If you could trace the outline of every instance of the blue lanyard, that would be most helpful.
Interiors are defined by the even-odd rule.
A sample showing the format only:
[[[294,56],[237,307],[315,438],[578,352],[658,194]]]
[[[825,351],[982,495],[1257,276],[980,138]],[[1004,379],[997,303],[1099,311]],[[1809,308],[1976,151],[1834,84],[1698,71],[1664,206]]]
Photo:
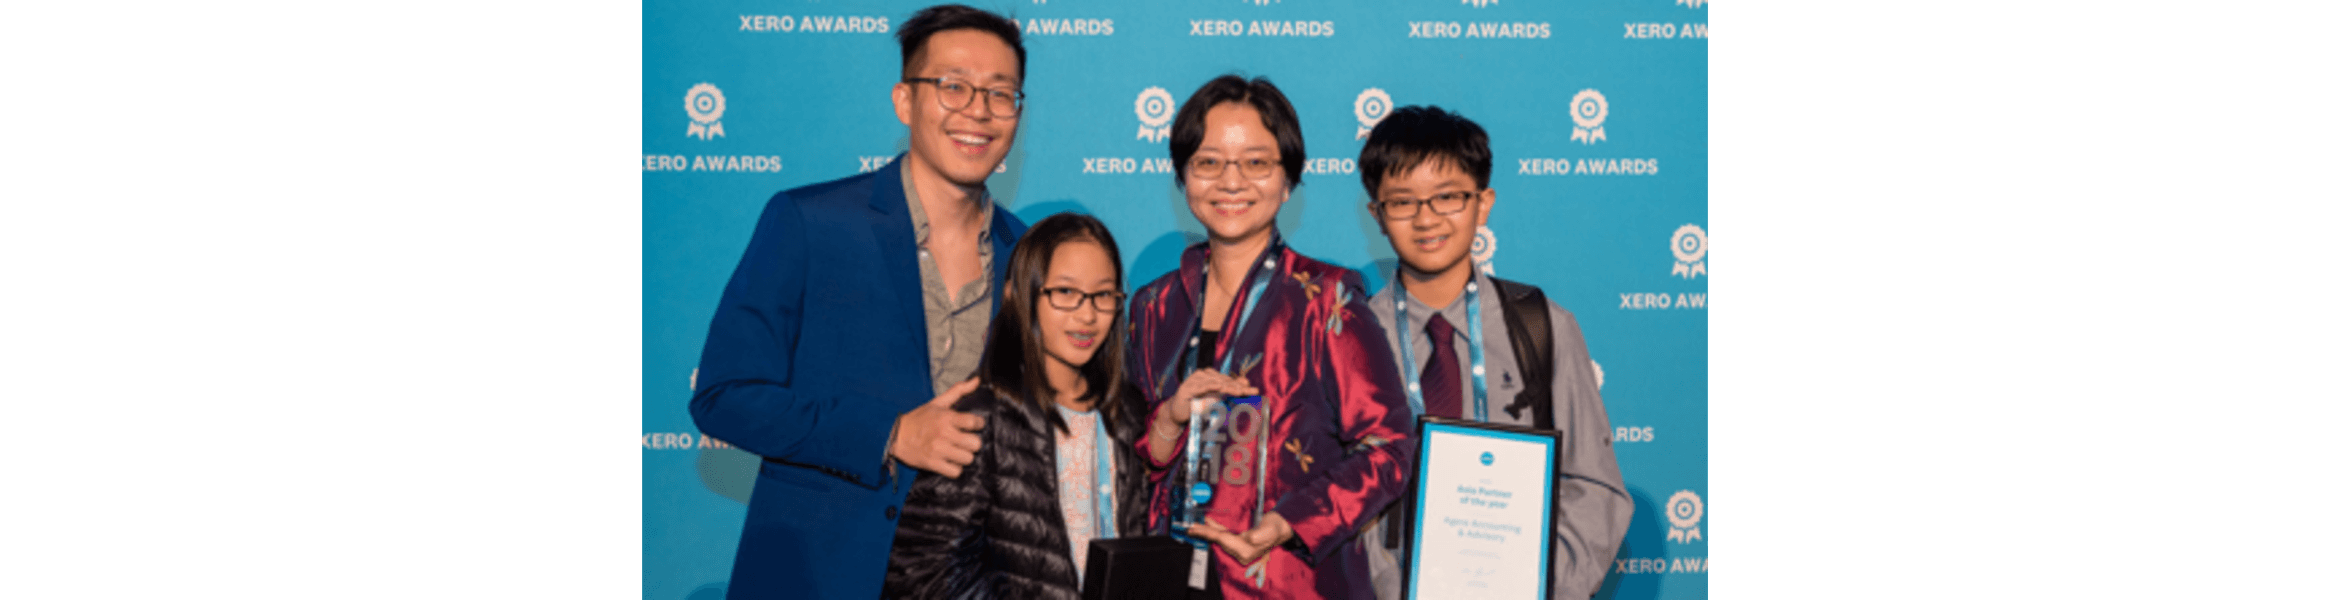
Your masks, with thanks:
[[[1265,488],[1267,439],[1271,436],[1268,428],[1270,413],[1260,412],[1258,418],[1258,446],[1255,450],[1259,462],[1256,469],[1258,480],[1256,484],[1256,508],[1253,522],[1263,521]],[[1269,254],[1262,263],[1260,274],[1253,285],[1244,306],[1240,321],[1236,322],[1234,329],[1244,327],[1271,278],[1276,262]],[[1236,343],[1229,334],[1221,340],[1227,350],[1222,358],[1219,370],[1229,375],[1238,375],[1231,372],[1232,357],[1238,353],[1230,351]],[[1260,588],[1263,584],[1261,573],[1257,583]]]
[[[1219,342],[1229,350],[1241,330],[1246,327],[1263,294],[1274,276],[1273,272],[1277,265],[1276,257],[1284,246],[1277,235],[1268,244],[1249,286],[1238,320],[1220,336]],[[1202,444],[1204,420],[1195,415],[1186,426],[1184,473],[1196,473]],[[1182,375],[1173,371],[1196,355],[1200,338],[1198,333],[1205,309],[1195,313],[1189,332],[1191,336],[1189,343],[1168,366],[1168,372],[1162,376],[1161,381],[1168,381]],[[1263,519],[1266,440],[1269,436],[1260,433],[1258,443],[1257,520]],[[1226,351],[1219,361],[1219,371],[1232,376],[1231,368],[1235,352]],[[1205,548],[1204,542],[1193,540],[1193,546]],[[1186,398],[1172,398],[1168,401],[1190,401]],[[1178,508],[1182,505],[1179,497],[1174,499]],[[1204,301],[1206,297],[1204,290],[1199,296]]]
[[[1114,479],[1115,465],[1111,449],[1112,440],[1104,427],[1102,414],[1097,411],[1094,430],[1096,451],[1095,488],[1097,536],[1105,538],[1119,538],[1114,498],[1115,490]]]
[[[1476,421],[1488,421],[1486,373],[1479,292],[1479,286],[1473,274],[1465,289],[1467,306],[1468,334],[1471,340],[1471,354],[1473,386],[1473,416]],[[1426,411],[1420,383],[1420,369],[1416,369],[1412,344],[1413,331],[1406,308],[1408,291],[1402,288],[1403,275],[1399,269],[1395,283],[1397,294],[1395,306],[1397,327],[1395,333],[1399,343],[1401,364],[1407,383],[1407,395],[1415,418]],[[1451,340],[1432,340],[1432,343],[1449,344]]]
[[[1246,326],[1270,280],[1276,263],[1269,251],[1261,264],[1261,268],[1253,278],[1238,321],[1220,337],[1219,343],[1231,348],[1240,329]],[[1201,419],[1194,418],[1187,426],[1186,455],[1185,473],[1196,472],[1202,433],[1199,429],[1203,424]],[[1227,351],[1221,357],[1218,370],[1230,375],[1232,359],[1236,353]],[[1185,350],[1194,350],[1199,342],[1198,328],[1196,322],[1200,318],[1195,316],[1195,324],[1192,328],[1190,345]],[[1260,469],[1259,504],[1261,510],[1262,482],[1263,474]],[[1259,458],[1262,459],[1263,437],[1260,436]],[[1278,249],[1279,244],[1268,245],[1268,250]],[[1169,401],[1190,401],[1178,398]]]
[[[1277,238],[1269,242],[1259,268],[1251,280],[1249,292],[1243,304],[1239,319],[1220,338],[1219,342],[1230,348],[1241,329],[1245,327],[1272,277],[1272,272],[1276,265],[1275,255],[1282,245]],[[1199,322],[1205,314],[1203,310],[1195,314],[1188,344],[1169,365],[1169,371],[1160,381],[1168,381],[1185,374],[1172,372],[1180,365],[1187,361],[1186,357],[1196,355],[1196,348],[1200,341]],[[1201,434],[1197,427],[1201,420],[1193,419],[1187,429],[1185,473],[1196,472]],[[1219,362],[1219,371],[1229,375],[1234,352],[1224,352]],[[1187,401],[1190,399],[1174,398],[1169,401]],[[1204,290],[1200,295],[1204,303],[1205,297]]]
[[[1262,268],[1254,279],[1239,318],[1235,323],[1233,330],[1244,328],[1272,278],[1271,273],[1277,262],[1268,255],[1262,263]],[[1236,353],[1226,351],[1220,359],[1219,370],[1229,375],[1236,375],[1230,372],[1232,360]],[[1234,345],[1232,332],[1228,332],[1219,341],[1229,349]],[[1196,341],[1196,326],[1194,333]]]
[[[1276,264],[1275,255],[1284,245],[1277,238],[1268,245],[1261,267],[1250,281],[1250,291],[1244,302],[1240,316],[1231,331],[1226,331],[1219,339],[1219,343],[1230,345],[1238,330],[1246,326],[1270,280]],[[1189,343],[1170,360],[1159,378],[1161,382],[1175,381],[1179,383],[1178,377],[1185,374],[1176,371],[1196,354],[1200,340],[1199,332],[1204,309],[1196,313],[1187,331],[1190,336]],[[1233,354],[1228,352],[1220,359],[1219,370],[1229,374]],[[1205,295],[1204,289],[1199,295],[1204,305]]]
[[[1094,517],[1096,538],[1116,538],[1121,535],[1118,531],[1114,498],[1115,490],[1114,474],[1115,464],[1110,446],[1114,443],[1106,431],[1102,414],[1096,410],[1092,432],[1096,449],[1093,496],[1095,506]],[[1073,420],[1075,416],[1084,414],[1060,406],[1056,403],[1055,408],[1061,411],[1064,421]],[[1082,540],[1072,540],[1077,547],[1073,551],[1084,552]],[[1082,585],[1083,573],[1078,573]]]

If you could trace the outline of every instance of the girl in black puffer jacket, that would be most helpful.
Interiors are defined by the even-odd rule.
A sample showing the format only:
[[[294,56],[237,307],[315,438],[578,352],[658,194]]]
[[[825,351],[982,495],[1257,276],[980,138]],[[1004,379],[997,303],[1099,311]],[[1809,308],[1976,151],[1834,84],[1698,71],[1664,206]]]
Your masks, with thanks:
[[[1143,429],[1143,412],[1122,371],[1127,327],[1119,252],[1107,229],[1092,217],[1062,212],[1030,227],[1012,252],[1002,305],[992,323],[978,375],[982,386],[954,406],[986,420],[981,447],[957,479],[922,471],[906,501],[890,560],[883,596],[890,598],[1077,598],[1087,540],[1141,534],[1146,522],[1148,489],[1136,442]]]

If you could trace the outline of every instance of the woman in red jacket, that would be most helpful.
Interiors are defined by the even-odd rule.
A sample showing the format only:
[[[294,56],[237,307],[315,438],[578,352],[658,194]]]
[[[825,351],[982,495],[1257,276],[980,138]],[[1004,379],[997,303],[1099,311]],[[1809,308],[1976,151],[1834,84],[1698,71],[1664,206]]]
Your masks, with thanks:
[[[1274,219],[1296,185],[1306,157],[1295,111],[1270,81],[1226,75],[1206,83],[1184,103],[1172,125],[1169,151],[1192,213],[1208,232],[1208,240],[1183,252],[1179,268],[1137,290],[1127,368],[1152,412],[1140,448],[1153,466],[1152,530],[1170,529],[1172,511],[1187,497],[1207,498],[1203,524],[1174,530],[1214,544],[1214,583],[1226,597],[1372,598],[1373,591],[1359,531],[1402,494],[1412,454],[1410,413],[1391,352],[1355,272],[1307,258],[1283,244]],[[1193,400],[1219,423],[1202,431],[1198,465],[1185,459]],[[1204,474],[1195,478],[1169,477],[1178,470]]]

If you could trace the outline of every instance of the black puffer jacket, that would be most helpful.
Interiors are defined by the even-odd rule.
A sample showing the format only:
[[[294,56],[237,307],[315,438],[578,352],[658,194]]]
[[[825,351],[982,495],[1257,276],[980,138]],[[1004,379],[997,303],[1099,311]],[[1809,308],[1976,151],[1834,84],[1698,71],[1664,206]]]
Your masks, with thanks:
[[[885,598],[1078,598],[1078,577],[1059,503],[1054,438],[1046,411],[1011,397],[1000,397],[985,387],[957,402],[956,409],[984,417],[983,446],[958,479],[922,471],[907,499],[891,553],[884,591]],[[1106,423],[1116,464],[1115,503],[1118,533],[1125,536],[1139,535],[1146,525],[1148,494],[1143,462],[1134,445],[1142,431],[1145,408],[1132,404],[1116,423]],[[1132,402],[1137,396],[1125,393],[1119,401]]]

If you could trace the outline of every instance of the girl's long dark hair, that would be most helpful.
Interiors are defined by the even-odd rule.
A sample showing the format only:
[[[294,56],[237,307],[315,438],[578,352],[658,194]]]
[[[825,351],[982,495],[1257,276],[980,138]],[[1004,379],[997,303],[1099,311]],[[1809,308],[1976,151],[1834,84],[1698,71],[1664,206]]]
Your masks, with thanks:
[[[1052,407],[1056,393],[1045,374],[1046,353],[1037,318],[1038,302],[1054,252],[1068,242],[1093,241],[1105,250],[1115,271],[1114,276],[1118,291],[1126,291],[1120,252],[1106,227],[1092,216],[1065,212],[1042,219],[1025,232],[1013,250],[1004,287],[1004,301],[991,324],[979,370],[981,383],[1000,398],[1025,402],[1040,410],[1056,432],[1068,433],[1068,427]],[[1123,306],[1114,316],[1092,359],[1078,369],[1105,424],[1119,423],[1125,408],[1117,395],[1125,384],[1124,359],[1128,322]]]

